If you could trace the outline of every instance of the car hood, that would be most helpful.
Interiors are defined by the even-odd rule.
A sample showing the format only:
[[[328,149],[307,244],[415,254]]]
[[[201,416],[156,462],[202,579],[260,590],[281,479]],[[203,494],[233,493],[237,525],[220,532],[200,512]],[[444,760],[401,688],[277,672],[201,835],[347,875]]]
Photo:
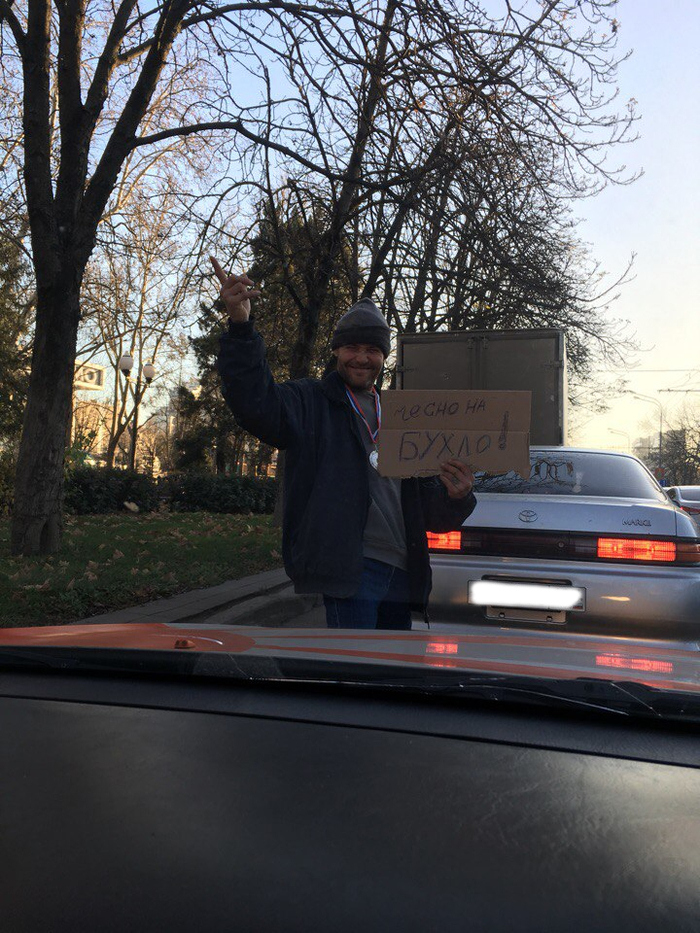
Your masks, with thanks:
[[[502,493],[478,493],[476,507],[465,523],[465,527],[493,528],[515,528],[525,530],[562,531],[598,534],[696,537],[697,533],[690,519],[670,504],[643,501],[639,500],[576,496],[538,496]]]
[[[70,650],[91,649],[131,649],[144,652],[179,650],[184,654],[219,653],[275,659],[295,659],[376,665],[427,671],[435,669],[563,680],[582,678],[637,682],[661,689],[700,692],[700,646],[696,643],[684,643],[544,632],[510,632],[489,628],[472,628],[469,633],[329,631],[325,629],[280,629],[246,626],[208,627],[204,624],[131,623],[114,625],[103,624],[0,629],[0,651],[16,649]]]

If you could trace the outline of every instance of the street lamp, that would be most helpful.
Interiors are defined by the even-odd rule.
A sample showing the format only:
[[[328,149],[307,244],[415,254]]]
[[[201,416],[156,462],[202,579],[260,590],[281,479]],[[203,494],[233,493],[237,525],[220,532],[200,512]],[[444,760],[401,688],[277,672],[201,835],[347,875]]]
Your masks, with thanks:
[[[153,362],[149,361],[142,366],[133,389],[134,393],[134,405],[129,462],[130,468],[135,470],[135,460],[137,440],[139,407],[145,390],[152,382],[156,374],[156,369]],[[118,368],[129,382],[134,365],[133,355],[126,353],[118,360]],[[145,384],[142,389],[142,379]]]
[[[662,466],[662,453],[663,431],[663,409],[658,399],[638,393],[630,391],[626,393],[639,400],[651,402],[658,406],[659,410],[659,442],[658,465],[660,470]]]
[[[133,356],[128,353],[122,355],[118,362],[118,369],[126,378],[128,380],[134,365]]]
[[[626,437],[628,452],[631,452],[631,441],[629,433],[618,429],[608,428],[608,432],[618,435]]]

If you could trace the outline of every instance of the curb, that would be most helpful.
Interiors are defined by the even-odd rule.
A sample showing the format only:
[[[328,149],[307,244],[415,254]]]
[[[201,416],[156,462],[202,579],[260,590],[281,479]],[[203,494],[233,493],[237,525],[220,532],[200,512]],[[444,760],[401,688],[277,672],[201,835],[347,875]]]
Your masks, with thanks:
[[[317,601],[320,597],[297,596],[285,571],[281,568],[231,581],[212,587],[195,590],[151,602],[82,619],[70,624],[76,625],[95,624],[120,624],[153,622],[166,623],[216,620],[217,624],[247,624],[237,621],[252,612],[251,619],[258,614],[270,619],[277,611],[274,607],[279,604],[281,613],[288,614],[301,613],[312,607],[308,600]],[[256,618],[255,624],[276,624]]]

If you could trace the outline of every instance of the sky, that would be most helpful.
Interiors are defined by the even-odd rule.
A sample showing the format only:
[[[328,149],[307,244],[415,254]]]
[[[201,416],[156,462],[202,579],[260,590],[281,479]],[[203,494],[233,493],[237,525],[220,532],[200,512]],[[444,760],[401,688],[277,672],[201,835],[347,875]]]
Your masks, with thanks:
[[[608,188],[596,197],[578,205],[576,213],[582,219],[578,230],[604,268],[613,275],[621,274],[631,254],[635,252],[634,278],[610,309],[611,316],[628,320],[642,349],[626,376],[630,390],[650,397],[653,401],[642,401],[623,396],[609,399],[610,409],[605,415],[582,412],[574,418],[568,442],[582,446],[628,449],[628,438],[611,431],[624,431],[631,441],[658,428],[660,412],[671,427],[678,408],[686,402],[700,409],[700,392],[684,394],[659,391],[667,388],[700,388],[700,185],[698,181],[700,142],[700,0],[619,0],[616,17],[620,22],[620,48],[634,50],[630,59],[620,67],[620,101],[635,97],[641,118],[637,126],[641,138],[621,154],[630,169],[643,169],[644,175],[632,185]]]

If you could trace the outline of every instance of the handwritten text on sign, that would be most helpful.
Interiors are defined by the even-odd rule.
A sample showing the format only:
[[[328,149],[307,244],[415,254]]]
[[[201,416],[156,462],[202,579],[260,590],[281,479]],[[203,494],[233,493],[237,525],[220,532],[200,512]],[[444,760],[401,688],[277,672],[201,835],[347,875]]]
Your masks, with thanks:
[[[491,392],[402,390],[382,392],[382,428],[379,439],[379,472],[385,476],[401,477],[419,475],[433,475],[440,472],[440,464],[447,459],[456,458],[467,462],[474,471],[481,470],[491,473],[503,473],[514,470],[522,475],[529,475],[530,392]]]

